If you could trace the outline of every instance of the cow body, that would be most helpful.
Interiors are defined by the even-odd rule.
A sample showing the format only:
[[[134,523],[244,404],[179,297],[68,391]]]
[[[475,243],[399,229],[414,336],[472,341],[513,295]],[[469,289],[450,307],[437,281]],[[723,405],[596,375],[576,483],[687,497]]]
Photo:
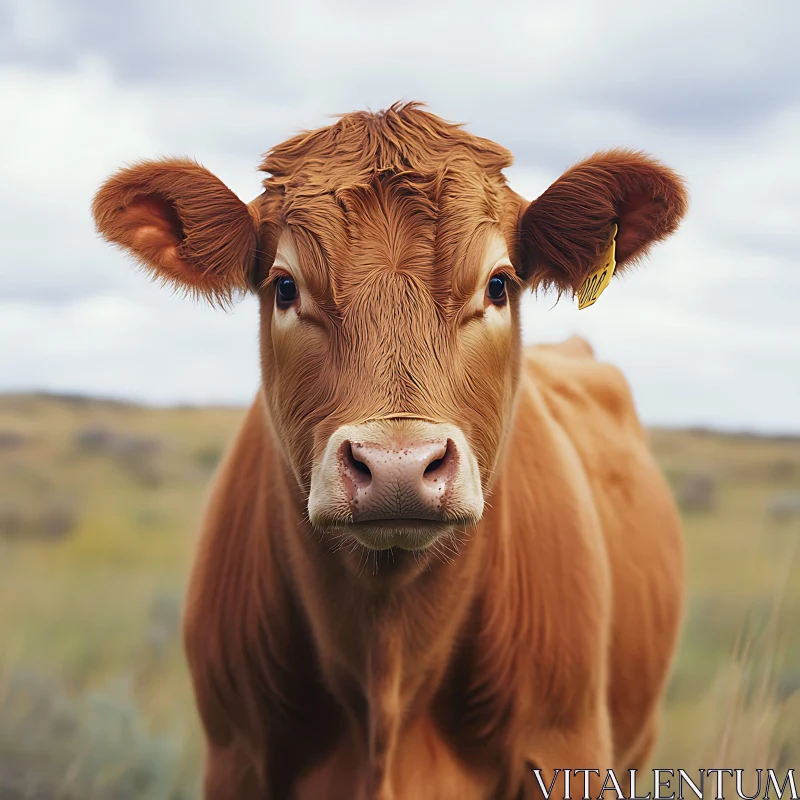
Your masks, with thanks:
[[[648,449],[625,382],[616,368],[596,362],[579,341],[525,350],[518,404],[488,511],[457,553],[446,553],[409,581],[407,563],[365,563],[359,582],[346,567],[333,573],[315,560],[316,537],[304,519],[303,502],[270,431],[263,400],[257,398],[217,478],[192,582],[186,625],[187,645],[204,722],[210,735],[208,797],[392,798],[512,798],[526,779],[526,761],[547,770],[603,765],[620,770],[642,766],[654,741],[658,710],[682,614],[683,576],[680,524],[670,493]],[[272,792],[259,794],[262,779]]]
[[[298,135],[269,151],[261,195],[246,205],[201,165],[182,159],[142,162],[113,175],[98,191],[93,209],[99,231],[137,257],[158,279],[222,304],[244,290],[257,296],[260,309],[261,389],[215,481],[191,582],[185,621],[186,650],[208,746],[206,800],[449,800],[515,800],[542,794],[531,767],[549,784],[556,770],[592,770],[590,793],[597,797],[605,770],[642,766],[655,741],[659,705],[676,641],[683,599],[682,546],[676,509],[649,451],[625,381],[581,340],[523,349],[519,298],[526,287],[575,293],[614,257],[618,274],[676,229],[687,205],[681,177],[645,154],[624,150],[602,152],[571,168],[532,202],[520,197],[505,182],[510,152],[412,105],[346,115],[329,127]]]

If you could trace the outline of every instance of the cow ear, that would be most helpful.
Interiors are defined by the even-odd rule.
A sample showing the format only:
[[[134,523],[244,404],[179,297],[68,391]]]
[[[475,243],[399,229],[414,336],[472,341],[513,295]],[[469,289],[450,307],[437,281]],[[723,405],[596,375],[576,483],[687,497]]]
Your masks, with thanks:
[[[117,172],[104,183],[95,196],[92,209],[97,230],[107,240],[122,247],[158,278],[193,295],[205,297],[212,302],[225,303],[236,293],[247,289],[249,275],[256,253],[257,213],[207,170],[195,162],[187,159],[166,159],[138,163]]]
[[[523,210],[518,231],[522,274],[534,286],[554,287],[561,291],[577,291],[586,277],[598,264],[608,245],[613,226],[617,223],[616,248],[617,273],[646,256],[652,246],[675,232],[687,208],[687,193],[683,179],[670,169],[652,158],[636,151],[612,150],[598,153],[569,170]]]

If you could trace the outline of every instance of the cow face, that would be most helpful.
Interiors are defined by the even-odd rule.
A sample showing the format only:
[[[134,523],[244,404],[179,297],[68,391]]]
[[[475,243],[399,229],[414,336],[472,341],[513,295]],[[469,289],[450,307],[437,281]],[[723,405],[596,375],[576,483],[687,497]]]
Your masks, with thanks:
[[[454,239],[459,252],[441,253],[436,242],[436,207],[416,184],[393,176],[347,192],[316,197],[307,224],[295,223],[294,198],[276,197],[284,212],[273,217],[268,200],[263,216],[285,220],[278,230],[274,258],[269,254],[258,273],[261,308],[262,373],[274,421],[301,484],[309,491],[308,512],[312,523],[323,528],[344,526],[362,545],[423,547],[445,528],[479,521],[511,407],[519,359],[513,356],[520,344],[516,310],[521,282],[513,267],[500,221],[478,217],[482,195],[464,199],[478,223],[467,237]]]
[[[510,428],[520,364],[519,295],[530,285],[576,291],[595,265],[616,223],[618,272],[675,229],[686,207],[682,182],[671,171],[641,154],[625,151],[604,152],[571,169],[531,204],[509,189],[501,171],[511,163],[509,152],[411,105],[376,114],[352,113],[330,127],[295,137],[271,151],[261,168],[268,174],[262,195],[247,206],[194,161],[165,161],[140,164],[114,175],[98,193],[93,209],[100,233],[131,251],[160,278],[216,301],[227,301],[235,291],[254,291],[260,299],[263,388],[274,429],[307,503],[310,522],[332,537],[347,537],[368,548],[422,550],[443,535],[479,521]]]

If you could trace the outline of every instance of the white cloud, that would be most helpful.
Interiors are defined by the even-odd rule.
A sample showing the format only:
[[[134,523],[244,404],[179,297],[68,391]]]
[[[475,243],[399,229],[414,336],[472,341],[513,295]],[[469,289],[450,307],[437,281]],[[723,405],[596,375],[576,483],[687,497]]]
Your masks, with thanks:
[[[8,343],[0,358],[4,389],[44,388],[65,393],[85,393],[166,404],[186,402],[207,403],[244,403],[255,395],[258,384],[257,308],[252,297],[241,303],[234,315],[172,296],[153,284],[127,296],[105,293],[50,306],[20,301],[0,305],[0,340]]]
[[[0,389],[29,387],[90,392],[162,401],[249,401],[257,381],[256,302],[248,299],[228,316],[168,295],[97,238],[88,211],[93,191],[108,173],[130,160],[163,154],[194,155],[246,200],[258,193],[261,176],[255,171],[262,153],[300,128],[325,124],[332,113],[385,106],[400,98],[426,100],[435,112],[513,149],[518,160],[508,173],[516,190],[533,198],[573,162],[604,146],[629,146],[650,150],[687,176],[692,190],[692,209],[681,231],[644,266],[613,284],[593,308],[580,312],[565,299],[553,310],[553,296],[526,302],[525,339],[554,339],[581,331],[603,357],[623,366],[648,421],[800,429],[800,326],[797,315],[800,200],[800,71],[793,41],[800,19],[796,2],[756,5],[726,1],[661,3],[624,2],[605,7],[582,0],[506,3],[500,9],[472,2],[377,4],[361,2],[288,4],[155,2],[110,6],[86,1],[66,5],[47,0],[11,0],[0,34],[0,104],[6,112],[0,143]]]

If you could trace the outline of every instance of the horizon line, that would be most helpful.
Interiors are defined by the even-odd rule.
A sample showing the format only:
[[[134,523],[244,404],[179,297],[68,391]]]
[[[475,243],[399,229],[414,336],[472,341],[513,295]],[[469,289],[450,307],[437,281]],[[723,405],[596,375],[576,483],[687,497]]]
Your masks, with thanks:
[[[44,398],[69,403],[88,403],[92,402],[110,405],[127,406],[165,410],[212,409],[246,410],[252,401],[239,403],[235,402],[214,401],[208,402],[184,401],[161,402],[142,399],[116,397],[98,394],[40,389],[0,389],[0,400],[7,398]],[[696,435],[720,435],[733,437],[782,440],[800,440],[800,426],[795,430],[763,430],[753,427],[703,423],[649,423],[642,420],[643,427],[650,430],[661,430],[690,433]]]

